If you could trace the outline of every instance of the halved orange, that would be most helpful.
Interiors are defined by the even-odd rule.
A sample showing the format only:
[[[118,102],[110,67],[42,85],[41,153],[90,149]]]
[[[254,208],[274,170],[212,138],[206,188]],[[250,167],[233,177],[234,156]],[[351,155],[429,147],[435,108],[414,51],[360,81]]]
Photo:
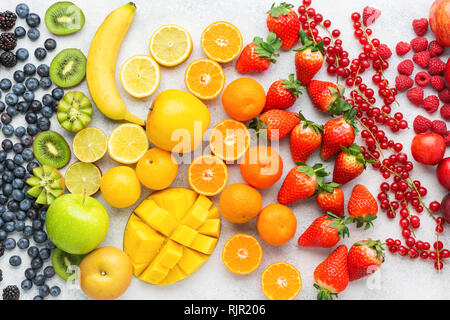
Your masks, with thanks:
[[[292,300],[298,296],[302,288],[302,280],[299,271],[291,265],[285,262],[279,262],[271,265],[263,272],[261,279],[262,290],[266,297],[271,300]]]
[[[201,42],[201,46],[205,54],[211,59],[221,63],[226,63],[235,59],[241,51],[243,46],[242,36],[239,30],[233,25],[227,22],[219,21],[212,24],[206,28],[202,35]]]
[[[221,66],[215,61],[208,59],[199,59],[192,62],[188,67],[185,74],[185,83],[188,90],[194,95],[200,99],[205,100],[212,100],[219,96],[223,90],[225,85],[225,75]]]
[[[210,140],[210,147],[212,152],[218,157],[225,161],[235,161],[243,157],[249,148],[250,144],[250,134],[246,126],[242,123],[231,119],[228,119],[221,122],[214,127],[211,133]]]
[[[233,273],[246,275],[251,273],[257,269],[260,265],[263,255],[262,247],[261,246],[257,239],[252,236],[244,234],[237,234],[230,238],[223,247],[222,260],[227,269]]]
[[[188,172],[188,177],[189,183],[193,190],[202,195],[207,196],[214,196],[220,193],[224,189],[228,182],[229,175],[227,165],[219,158],[212,155],[204,155],[195,159],[190,166]]]

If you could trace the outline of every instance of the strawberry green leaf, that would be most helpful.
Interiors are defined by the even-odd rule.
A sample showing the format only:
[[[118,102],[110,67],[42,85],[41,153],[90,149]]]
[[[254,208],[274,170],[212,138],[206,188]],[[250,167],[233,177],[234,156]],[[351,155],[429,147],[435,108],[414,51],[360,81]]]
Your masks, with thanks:
[[[366,216],[362,217],[358,217],[353,219],[353,222],[356,223],[357,228],[363,228],[364,226],[364,230],[369,230],[369,229],[374,227],[373,220],[374,222],[377,218],[377,216],[372,216],[369,212]]]
[[[288,80],[283,80],[282,82],[287,90],[291,91],[291,92],[295,97],[299,97],[299,95],[303,94],[302,90],[303,92],[305,89],[305,87],[301,85],[301,83],[296,77],[294,74],[291,74]]]
[[[281,15],[283,15],[285,16],[289,14],[291,8],[295,7],[291,4],[289,4],[284,2],[279,5],[280,6],[275,6],[275,2],[274,5],[273,3],[271,8],[267,13],[267,14],[271,14],[273,18],[277,18]]]
[[[253,42],[256,46],[254,49],[260,58],[264,58],[269,60],[273,63],[276,63],[276,58],[280,55],[276,52],[282,47],[282,40],[277,37],[275,33],[271,32],[268,36],[266,42],[260,37],[254,37]]]

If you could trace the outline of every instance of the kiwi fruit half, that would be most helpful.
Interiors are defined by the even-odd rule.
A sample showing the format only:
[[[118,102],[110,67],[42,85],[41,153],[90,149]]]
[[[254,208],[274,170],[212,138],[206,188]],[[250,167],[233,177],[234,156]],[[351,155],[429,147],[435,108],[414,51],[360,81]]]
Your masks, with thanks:
[[[85,255],[74,255],[67,253],[63,251],[56,247],[52,255],[52,264],[56,274],[63,280],[66,281],[72,276],[75,275],[75,268],[80,265]]]
[[[67,143],[63,137],[59,134],[55,132],[51,131],[46,131],[39,134],[35,139],[33,146],[33,151],[36,158],[42,165],[47,165],[52,167],[58,169],[65,167],[69,163],[71,156],[71,152],[69,147]]]
[[[27,193],[36,199],[36,203],[44,205],[49,205],[57,198],[64,194],[65,188],[65,182],[63,177],[61,173],[56,169],[47,165],[43,165],[45,166],[35,168],[33,171],[33,177],[31,177],[27,180],[27,184],[31,186]]]
[[[64,97],[58,104],[57,118],[62,127],[67,130],[73,132],[78,132],[86,127],[90,123],[92,119],[93,111],[92,105],[88,97],[81,92],[77,91],[68,92]]]
[[[84,54],[78,49],[71,48],[63,50],[56,56],[51,63],[50,68],[50,76],[53,82],[58,86],[62,88],[66,88],[73,87],[77,85],[85,78],[86,74],[86,64],[87,60]]]
[[[85,17],[83,12],[81,9],[71,2],[67,2],[57,2],[48,8],[47,12],[46,10],[45,21],[46,25],[49,31],[57,35],[66,35],[74,33],[82,29],[85,23]]]

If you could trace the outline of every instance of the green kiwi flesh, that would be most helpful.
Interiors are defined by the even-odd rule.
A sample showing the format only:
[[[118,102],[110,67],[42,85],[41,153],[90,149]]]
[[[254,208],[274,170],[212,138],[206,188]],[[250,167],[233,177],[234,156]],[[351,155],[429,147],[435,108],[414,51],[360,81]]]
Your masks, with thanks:
[[[85,17],[83,12],[81,9],[71,2],[67,2],[58,2],[49,7],[47,11],[46,10],[45,21],[46,25],[49,31],[57,35],[66,35],[74,33],[82,29],[85,23]]]
[[[52,167],[58,169],[65,167],[69,163],[71,156],[71,152],[69,147],[67,143],[63,137],[57,133],[52,131],[46,131],[39,134],[36,138],[33,144],[33,151],[36,158],[42,165],[47,165]]]
[[[74,255],[67,253],[63,251],[56,247],[52,255],[52,265],[56,273],[62,280],[67,281],[71,276],[75,275],[75,271],[73,267],[79,266],[84,257],[83,255]],[[77,279],[72,279],[75,280]]]
[[[86,127],[90,123],[92,119],[93,111],[92,105],[88,97],[81,92],[77,91],[68,92],[64,97],[58,104],[57,118],[62,127],[67,130],[73,132],[78,132]]]
[[[50,76],[53,82],[57,85],[62,88],[68,88],[73,87],[77,85],[85,78],[86,74],[86,66],[87,60],[84,54],[78,49],[72,49],[63,50],[54,58],[50,66]]]
[[[49,205],[57,198],[64,194],[65,188],[64,178],[60,172],[52,167],[47,165],[43,165],[45,166],[35,168],[33,171],[34,176],[30,177],[26,183],[32,187],[28,190],[28,194],[35,198],[36,198],[36,203],[44,205]]]

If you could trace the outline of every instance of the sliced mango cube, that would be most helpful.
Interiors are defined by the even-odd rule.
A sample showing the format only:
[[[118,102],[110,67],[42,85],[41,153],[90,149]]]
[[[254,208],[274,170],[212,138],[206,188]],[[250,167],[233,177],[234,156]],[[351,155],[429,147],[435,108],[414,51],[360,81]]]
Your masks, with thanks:
[[[198,232],[204,235],[210,236],[212,237],[219,238],[221,226],[221,222],[220,219],[207,219],[203,225],[198,229]]]
[[[178,222],[171,215],[168,211],[162,208],[158,207],[156,203],[152,200],[145,200],[148,202],[145,202],[134,211],[143,221],[156,230],[166,236],[170,236],[170,234],[174,231],[178,224]]]
[[[172,240],[180,244],[185,246],[189,246],[194,240],[198,233],[197,231],[189,227],[184,225],[180,225],[174,232],[171,237]]]
[[[166,278],[166,283],[167,285],[172,284],[176,282],[180,281],[188,277],[188,273],[187,275],[179,266],[175,266],[169,273]]]
[[[198,203],[196,203],[186,215],[184,219],[182,220],[182,224],[184,224],[194,229],[198,229],[206,220],[208,218],[209,212],[208,210],[203,207]]]
[[[189,247],[204,254],[210,255],[213,251],[216,246],[218,240],[215,238],[209,237],[205,235],[200,234],[199,233]]]
[[[220,214],[218,208],[215,206],[214,206],[209,210],[209,214],[208,218],[211,219],[220,219]]]
[[[141,279],[147,282],[154,284],[156,284],[164,280],[165,276],[166,277],[170,270],[169,268],[161,264],[159,257],[157,257],[151,264],[140,276]]]
[[[185,247],[184,249],[184,253],[183,258],[179,261],[178,265],[183,271],[189,275],[191,275],[197,271],[207,260],[210,256],[195,251]]]
[[[159,259],[160,257],[161,264],[170,269],[174,267],[179,261],[182,258],[183,254],[183,246],[173,241],[169,240],[163,248],[159,254]]]
[[[207,210],[209,210],[213,205],[212,201],[206,197],[202,195],[200,195],[197,199],[194,205],[198,205],[206,209]]]

